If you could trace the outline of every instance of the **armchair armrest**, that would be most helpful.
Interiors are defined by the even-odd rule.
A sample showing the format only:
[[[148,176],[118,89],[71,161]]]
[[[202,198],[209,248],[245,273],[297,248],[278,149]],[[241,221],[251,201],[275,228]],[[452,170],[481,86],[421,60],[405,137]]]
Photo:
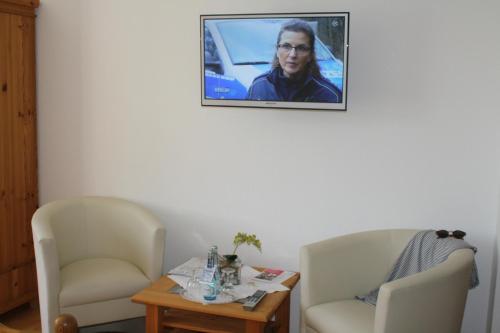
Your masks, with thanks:
[[[376,307],[375,322],[375,333],[419,333],[423,332],[430,333],[444,333],[459,332],[461,324],[471,273],[473,258],[473,252],[469,249],[461,249],[452,253],[446,261],[432,269],[401,279],[390,282],[381,286]]]
[[[58,297],[60,288],[59,263],[56,244],[49,220],[48,212],[40,208],[34,215],[32,219],[32,229],[35,253],[36,266],[37,270],[37,278],[40,308],[40,315],[42,323],[42,330],[45,332],[53,332],[53,321],[59,313],[59,302]]]

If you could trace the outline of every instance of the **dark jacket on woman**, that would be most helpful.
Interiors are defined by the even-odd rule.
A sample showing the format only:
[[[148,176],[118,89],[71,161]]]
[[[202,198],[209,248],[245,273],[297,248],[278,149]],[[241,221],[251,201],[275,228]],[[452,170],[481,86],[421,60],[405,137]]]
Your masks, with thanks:
[[[250,100],[307,102],[342,103],[342,94],[340,90],[329,81],[322,77],[314,77],[309,73],[304,80],[297,81],[293,81],[285,77],[282,72],[281,68],[276,68],[256,77],[253,82],[248,91],[246,99]]]

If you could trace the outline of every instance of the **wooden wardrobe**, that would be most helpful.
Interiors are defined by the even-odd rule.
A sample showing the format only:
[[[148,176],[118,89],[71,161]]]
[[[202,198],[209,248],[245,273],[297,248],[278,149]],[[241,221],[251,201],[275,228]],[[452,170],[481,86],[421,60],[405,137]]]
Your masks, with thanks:
[[[31,218],[38,204],[36,132],[35,59],[35,10],[39,4],[39,0],[0,0],[0,314],[25,303],[34,301],[36,296],[36,275],[31,227]]]

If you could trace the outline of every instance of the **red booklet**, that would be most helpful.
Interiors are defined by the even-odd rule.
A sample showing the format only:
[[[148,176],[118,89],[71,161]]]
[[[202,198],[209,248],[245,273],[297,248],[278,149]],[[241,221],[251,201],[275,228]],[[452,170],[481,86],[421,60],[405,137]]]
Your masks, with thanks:
[[[277,269],[266,269],[263,271],[255,277],[255,279],[267,281],[265,282],[271,282],[274,280],[284,272],[283,270]]]
[[[264,271],[260,272],[257,276],[253,277],[254,281],[270,283],[282,283],[295,274],[294,272],[278,269],[265,269]]]

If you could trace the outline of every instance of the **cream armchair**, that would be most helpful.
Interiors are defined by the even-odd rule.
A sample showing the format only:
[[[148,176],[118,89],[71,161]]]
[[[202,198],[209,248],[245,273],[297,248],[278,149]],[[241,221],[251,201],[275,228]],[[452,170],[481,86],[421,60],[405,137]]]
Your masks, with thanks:
[[[376,307],[355,299],[355,295],[363,295],[380,286],[407,243],[418,230],[381,230],[364,232],[338,237],[304,246],[300,251],[301,295],[301,333],[459,333],[464,310],[473,262],[473,251],[468,249],[457,250],[450,255],[446,261],[427,271],[381,285]]]
[[[85,197],[73,199],[57,201],[44,205],[35,212],[32,222],[38,282],[42,328],[42,333],[52,333],[54,320],[60,313],[68,313],[75,316],[80,326],[84,326],[144,316],[145,310],[143,305],[132,303],[129,298],[161,276],[162,270],[165,239],[165,231],[158,219],[139,205],[121,199],[100,197]]]

